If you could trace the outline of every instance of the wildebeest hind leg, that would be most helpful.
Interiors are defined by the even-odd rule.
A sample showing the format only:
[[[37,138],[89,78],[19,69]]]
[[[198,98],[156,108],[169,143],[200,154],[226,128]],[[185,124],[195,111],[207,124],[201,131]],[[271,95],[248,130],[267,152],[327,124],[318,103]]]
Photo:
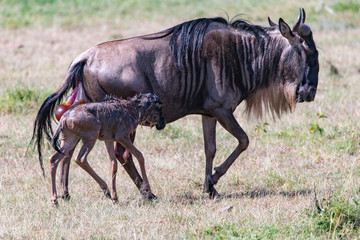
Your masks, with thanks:
[[[206,162],[205,176],[204,187],[204,191],[208,193],[210,198],[214,198],[218,194],[214,187],[214,183],[211,178],[213,166],[213,161],[215,156],[216,150],[216,119],[206,116],[202,116],[203,134],[204,139],[204,143]]]
[[[240,126],[233,115],[231,110],[226,111],[224,110],[218,110],[214,115],[221,125],[231,134],[238,140],[238,145],[228,158],[219,166],[214,168],[215,173],[210,177],[214,184],[216,184],[220,178],[222,176],[225,174],[232,164],[243,151],[245,151],[249,144],[249,140],[246,134]]]

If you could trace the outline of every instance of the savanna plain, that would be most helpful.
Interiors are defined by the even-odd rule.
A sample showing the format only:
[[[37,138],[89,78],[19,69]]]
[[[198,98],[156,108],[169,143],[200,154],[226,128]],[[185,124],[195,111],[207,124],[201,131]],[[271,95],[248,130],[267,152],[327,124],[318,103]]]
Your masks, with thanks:
[[[356,239],[360,238],[360,122],[360,4],[358,0],[299,1],[269,0],[248,1],[242,0],[205,0],[197,1],[181,0],[157,1],[135,0],[131,1],[3,0],[0,4],[0,239]],[[276,21],[281,17],[291,25],[295,22],[300,7],[306,8],[307,22],[312,29],[319,52],[320,69],[318,91],[314,102],[298,104],[294,112],[274,121],[272,117],[248,120],[240,104],[234,115],[250,137],[250,145],[215,186],[221,197],[211,201],[203,190],[205,160],[200,116],[189,116],[170,124],[162,131],[139,127],[135,144],[144,154],[150,183],[158,199],[151,202],[144,201],[125,171],[119,166],[117,181],[119,203],[115,204],[105,198],[96,182],[73,162],[70,168],[69,188],[71,197],[69,201],[60,200],[58,209],[50,203],[50,181],[48,159],[54,151],[48,143],[44,143],[45,179],[41,173],[36,152],[31,146],[25,154],[32,135],[33,121],[41,104],[62,82],[70,63],[78,54],[100,42],[160,31],[185,21],[201,17],[238,17],[262,26],[267,26],[267,15]],[[90,164],[106,182],[110,183],[110,168],[104,144],[99,141],[89,156]],[[217,150],[214,166],[221,164],[236,146],[237,141],[218,124],[217,129]]]

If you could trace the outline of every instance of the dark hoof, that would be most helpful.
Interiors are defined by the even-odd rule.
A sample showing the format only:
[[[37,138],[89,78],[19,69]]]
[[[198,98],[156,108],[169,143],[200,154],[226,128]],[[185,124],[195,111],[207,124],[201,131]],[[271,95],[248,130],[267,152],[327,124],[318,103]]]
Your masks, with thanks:
[[[214,187],[210,193],[209,191],[209,198],[215,200],[219,198],[220,196],[216,190],[215,189]]]
[[[209,193],[213,191],[215,183],[214,182],[212,179],[213,178],[209,175],[207,175],[206,179],[205,188],[207,193]]]
[[[214,184],[215,186],[216,182],[214,182],[211,176],[209,175],[207,175],[206,179],[205,188],[207,193],[209,193],[209,198],[211,199],[215,199],[219,197],[219,195],[215,188],[214,189]]]
[[[111,199],[111,195],[109,189],[107,188],[108,189],[103,189],[104,194],[107,198]]]
[[[69,193],[65,193],[67,194],[64,194],[60,197],[66,201],[69,201],[71,199],[71,195],[70,197]]]
[[[144,200],[146,200],[150,201],[155,200],[157,199],[156,195],[152,194],[154,193],[149,193],[149,192],[145,190],[142,190],[140,191],[142,196]]]
[[[53,200],[51,200],[51,203],[56,207],[60,206],[59,205],[57,199]]]
[[[118,199],[116,198],[117,199],[112,199],[113,204],[117,204],[118,203]]]
[[[157,198],[157,196],[151,193],[151,195],[147,196],[147,200],[150,201],[156,200]]]

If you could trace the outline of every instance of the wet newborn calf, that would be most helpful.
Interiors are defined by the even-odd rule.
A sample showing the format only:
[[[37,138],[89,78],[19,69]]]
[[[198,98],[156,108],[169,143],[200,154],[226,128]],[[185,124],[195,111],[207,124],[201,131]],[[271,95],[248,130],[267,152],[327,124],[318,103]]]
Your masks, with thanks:
[[[70,161],[75,148],[79,141],[82,140],[82,145],[75,162],[93,177],[104,191],[105,195],[109,195],[107,184],[100,178],[90,166],[87,161],[87,157],[94,145],[97,139],[104,141],[108,152],[111,163],[111,170],[112,178],[110,191],[112,200],[117,201],[117,196],[115,182],[117,167],[117,162],[114,151],[114,142],[119,142],[127,149],[138,159],[143,179],[142,193],[150,198],[152,195],[150,186],[146,175],[144,158],[140,151],[135,147],[130,139],[130,134],[135,132],[138,125],[152,126],[156,125],[157,129],[161,129],[165,127],[165,121],[162,115],[162,103],[156,95],[149,94],[139,94],[126,100],[113,97],[108,97],[100,102],[83,104],[75,107],[66,112],[62,117],[52,140],[52,145],[57,152],[50,157],[52,191],[51,200],[54,204],[58,205],[55,179],[57,166],[62,161]]]

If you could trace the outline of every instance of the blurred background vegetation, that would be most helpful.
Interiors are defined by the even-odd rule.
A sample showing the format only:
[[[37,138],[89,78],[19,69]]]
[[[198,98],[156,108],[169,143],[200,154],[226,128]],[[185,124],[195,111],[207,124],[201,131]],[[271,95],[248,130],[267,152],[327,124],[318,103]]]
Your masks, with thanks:
[[[32,27],[41,27],[60,26],[66,28],[75,28],[107,24],[120,26],[143,21],[161,21],[166,25],[166,21],[175,19],[179,22],[193,18],[204,17],[210,17],[219,15],[226,16],[225,12],[231,17],[240,14],[244,19],[255,22],[265,22],[268,14],[275,18],[281,17],[293,21],[294,12],[300,7],[305,8],[310,22],[318,22],[320,28],[330,29],[344,27],[356,27],[360,19],[358,0],[330,0],[326,1],[312,0],[304,2],[281,0],[260,0],[256,1],[238,0],[200,0],[196,1],[190,0],[169,0],[165,1],[159,0],[133,0],[129,1],[119,0],[91,1],[93,0],[2,0],[0,12],[0,26],[4,28],[10,28],[14,29],[31,26]]]

